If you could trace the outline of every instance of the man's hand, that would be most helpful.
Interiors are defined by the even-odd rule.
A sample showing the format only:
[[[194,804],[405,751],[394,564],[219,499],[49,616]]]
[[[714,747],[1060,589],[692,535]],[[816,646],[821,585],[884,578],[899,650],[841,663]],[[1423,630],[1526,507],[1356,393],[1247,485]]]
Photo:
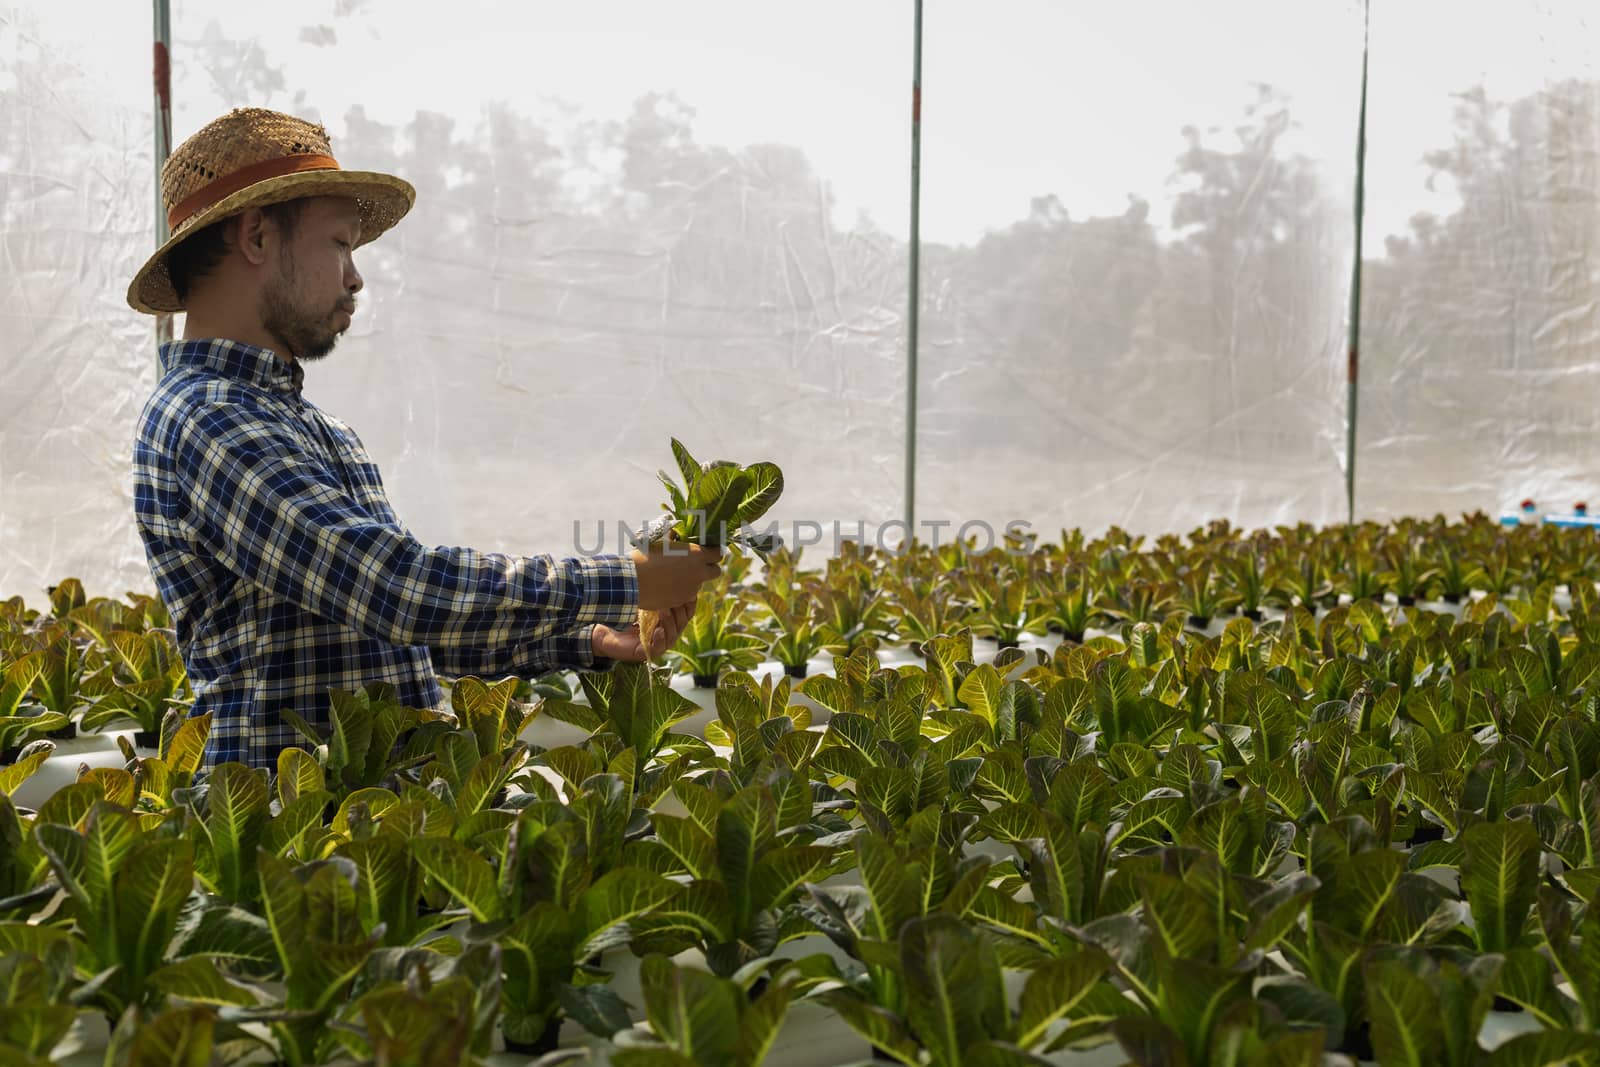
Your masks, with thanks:
[[[637,623],[622,632],[597,624],[592,631],[592,648],[594,656],[629,662],[643,662],[648,658],[656,658],[675,645],[694,614],[697,603],[692,599],[688,602],[676,605],[662,612],[648,653],[641,639]]]
[[[677,606],[693,603],[701,585],[721,575],[719,563],[723,549],[674,542],[665,548],[653,546],[649,552],[633,551],[632,556],[637,572],[640,608],[664,613]]]

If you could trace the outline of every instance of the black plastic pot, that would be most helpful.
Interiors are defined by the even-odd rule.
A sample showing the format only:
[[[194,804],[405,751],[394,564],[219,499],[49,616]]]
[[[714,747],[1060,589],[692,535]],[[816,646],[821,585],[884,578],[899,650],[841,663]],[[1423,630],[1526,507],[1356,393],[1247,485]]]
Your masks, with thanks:
[[[692,677],[694,687],[702,689],[717,689],[718,675],[708,675],[694,674]]]
[[[1444,836],[1444,828],[1431,823],[1425,823],[1418,826],[1413,832],[1408,842],[1411,847],[1415,847],[1429,843],[1442,840]]]
[[[0,766],[8,766],[14,764],[18,761],[23,746],[14,746],[0,750]]]
[[[68,724],[58,729],[47,732],[44,736],[51,740],[63,741],[76,739],[79,735],[78,723],[74,720],[69,720]]]
[[[1446,593],[1441,596],[1442,601],[1453,605],[1460,604],[1463,597],[1459,594]]]
[[[1257,623],[1264,621],[1264,613],[1259,609],[1246,609],[1241,611],[1243,617]]]
[[[506,1051],[518,1055],[541,1056],[554,1051],[559,1045],[559,1038],[561,1026],[561,1017],[553,1018],[538,1039],[532,1042],[520,1042],[505,1038]]]
[[[1081,644],[1084,640],[1084,631],[1061,631],[1063,638],[1063,642],[1068,643]]]
[[[1211,621],[1211,617],[1201,615],[1189,614],[1187,617],[1187,625],[1197,630],[1203,630],[1207,628]]]
[[[1416,597],[1407,595],[1397,596],[1399,606],[1408,608],[1416,605]]]
[[[1358,1027],[1346,1027],[1343,1043],[1334,1051],[1342,1053],[1360,1061],[1370,1062],[1375,1060],[1376,1056],[1371,1043],[1370,1023],[1361,1023]]]
[[[133,733],[133,743],[136,748],[140,747],[159,750],[160,744],[160,730],[151,731],[139,730]]]
[[[997,645],[998,649],[1019,648],[1020,646],[1020,641],[1004,640],[998,640]]]
[[[808,667],[808,663],[801,663],[792,665],[786,663],[783,667],[784,674],[790,678],[803,679],[807,677]]]
[[[1053,622],[1049,622],[1047,625],[1047,632],[1054,634],[1063,635],[1067,632],[1065,630],[1060,624]]]

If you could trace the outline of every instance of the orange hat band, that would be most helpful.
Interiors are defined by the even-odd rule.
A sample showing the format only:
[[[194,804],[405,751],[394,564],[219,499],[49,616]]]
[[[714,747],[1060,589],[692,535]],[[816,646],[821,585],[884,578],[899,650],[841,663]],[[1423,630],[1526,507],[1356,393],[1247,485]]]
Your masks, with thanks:
[[[177,230],[181,223],[208,209],[234,193],[264,180],[309,171],[341,169],[336,160],[330,156],[318,154],[297,154],[267,160],[232,172],[203,187],[170,209],[168,217],[169,228]]]

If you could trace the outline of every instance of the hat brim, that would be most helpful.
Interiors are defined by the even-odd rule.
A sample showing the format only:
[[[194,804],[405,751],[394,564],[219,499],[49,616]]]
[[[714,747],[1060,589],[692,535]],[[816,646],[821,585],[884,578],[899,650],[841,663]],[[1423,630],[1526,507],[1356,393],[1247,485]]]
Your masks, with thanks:
[[[260,181],[228,196],[185,223],[146,262],[135,275],[126,294],[130,307],[147,314],[177,313],[184,310],[168,275],[167,256],[174,248],[205,227],[253,208],[309,197],[330,196],[353,198],[358,202],[361,219],[361,233],[357,246],[369,243],[401,220],[415,203],[415,191],[408,181],[378,172],[327,170],[302,172]]]

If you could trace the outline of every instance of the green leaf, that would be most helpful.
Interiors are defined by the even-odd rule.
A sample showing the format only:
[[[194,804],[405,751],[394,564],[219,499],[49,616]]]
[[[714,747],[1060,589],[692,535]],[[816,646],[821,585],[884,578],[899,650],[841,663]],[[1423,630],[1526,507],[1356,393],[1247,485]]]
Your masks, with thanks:
[[[1378,1060],[1387,1067],[1432,1067],[1445,1045],[1438,1000],[1425,979],[1413,971],[1405,961],[1390,959],[1368,964],[1366,978],[1366,1005],[1371,1025],[1371,1041]]]
[[[270,801],[265,772],[237,763],[224,763],[213,770],[208,779],[206,816],[204,822],[212,867],[207,873],[213,889],[228,900],[252,899],[258,882],[254,862],[258,843],[267,820]]]
[[[659,840],[673,855],[687,873],[696,878],[711,877],[715,869],[717,853],[716,841],[691,818],[652,813],[651,820]]]
[[[817,846],[794,846],[770,850],[759,859],[752,874],[752,902],[755,909],[776,908],[787,904],[800,884],[831,859],[833,853],[831,849]]]
[[[694,459],[692,455],[678,439],[671,438],[671,447],[685,488],[693,484],[696,479],[701,475],[703,468],[701,463]]]
[[[495,872],[486,859],[452,838],[431,837],[412,840],[411,850],[426,873],[441,885],[480,922],[489,922],[500,917],[501,907]]]
[[[1574,1062],[1591,1062],[1596,1052],[1600,1050],[1600,1035],[1570,1030],[1544,1030],[1519,1034],[1504,1042],[1487,1055],[1486,1067],[1555,1067]]]
[[[1521,946],[1528,915],[1535,902],[1538,886],[1541,843],[1531,823],[1519,820],[1475,824],[1464,833],[1465,856],[1461,872],[1462,889],[1471,908],[1479,950],[1485,952],[1500,952]]]
[[[1180,1035],[1169,1026],[1153,1018],[1141,1017],[1124,1017],[1111,1020],[1108,1027],[1130,1062],[1138,1067],[1189,1067],[1190,1061]]]
[[[693,1063],[716,1064],[730,1063],[738,1039],[741,992],[735,984],[702,971],[676,968],[665,956],[651,955],[643,960],[639,971],[647,1016],[655,1033]]]
[[[961,703],[968,709],[980,717],[993,729],[996,725],[996,721],[1004,680],[992,664],[983,664],[974,668],[960,685],[957,695]]]
[[[1499,995],[1527,1010],[1547,1028],[1560,1029],[1570,1025],[1567,1009],[1568,1001],[1557,992],[1551,964],[1543,955],[1531,948],[1517,948],[1504,953],[1505,962],[1500,975]]]
[[[769,462],[758,462],[742,468],[749,481],[749,486],[738,508],[735,521],[742,525],[749,524],[762,517],[779,499],[784,487],[783,475],[778,466]]]
[[[51,755],[56,745],[50,742],[44,742],[36,749],[12,764],[0,768],[0,793],[9,796],[15,793],[18,787],[40,769]]]
[[[213,959],[201,956],[193,956],[164,966],[151,973],[149,980],[152,986],[164,994],[200,1004],[254,1006],[260,1001],[252,990],[228,980],[219,972]]]
[[[172,955],[180,957],[203,956],[256,964],[274,964],[280,962],[270,926],[262,916],[234,906],[206,907],[197,914],[191,911],[183,913],[173,942]]]
[[[413,931],[420,926],[417,903],[421,896],[420,864],[414,864],[407,839],[396,834],[381,833],[369,838],[341,843],[337,853],[350,859],[358,872],[356,891],[361,924],[368,929],[384,923],[386,944],[403,945],[411,941]]]
[[[118,919],[116,938],[118,949],[116,962],[122,967],[122,979],[132,988],[139,988],[165,957],[175,931],[179,910],[194,888],[193,857],[190,842],[180,838],[147,838],[138,842],[119,869],[116,888]]]
[[[579,899],[576,911],[577,931],[580,941],[587,941],[603,934],[611,928],[660,907],[680,893],[678,884],[658,874],[638,868],[622,867],[611,871],[596,881]]]
[[[794,995],[793,989],[789,984],[773,981],[749,1005],[741,1015],[735,1049],[735,1062],[743,1067],[752,1067],[762,1062],[773,1045],[780,1031]]]
[[[326,781],[321,767],[309,753],[300,748],[285,748],[279,754],[277,762],[277,779],[276,786],[280,807],[284,809],[291,807],[298,798],[304,795],[323,792],[326,788]]]
[[[865,1040],[909,1067],[919,1064],[919,1045],[899,1019],[887,1011],[843,990],[829,990],[820,994],[820,998],[842,1019]]]
[[[1044,961],[1031,972],[1021,994],[1016,1031],[1016,1044],[1025,1048],[1035,1048],[1047,1038],[1053,1024],[1074,1014],[1077,1005],[1110,969],[1110,960],[1099,950],[1086,949],[1071,956]]]
[[[127,1067],[208,1067],[212,1059],[216,1014],[210,1007],[192,1006],[164,1011],[139,1025],[129,1046]]]
[[[688,507],[686,539],[693,543],[710,546],[722,545],[736,530],[741,506],[754,487],[752,478],[737,466],[715,466],[701,473],[688,488]]]
[[[1287,1025],[1295,1029],[1318,1028],[1326,1030],[1329,1035],[1329,1044],[1336,1046],[1342,1042],[1346,1021],[1344,1010],[1333,995],[1302,978],[1286,976],[1272,976],[1261,981],[1255,992],[1256,998],[1277,1007]]]
[[[1154,936],[1151,942],[1172,959],[1189,957],[1210,959],[1217,949],[1217,931],[1211,904],[1203,895],[1180,880],[1163,874],[1152,874],[1145,877],[1142,884],[1143,913],[1146,924]]]
[[[627,1003],[608,985],[588,985],[576,987],[562,983],[558,993],[561,1006],[566,1016],[597,1036],[610,1038],[619,1031],[629,1029],[632,1024]]]
[[[954,1067],[960,1063],[963,1049],[1005,1026],[1005,1001],[998,963],[987,937],[958,919],[936,915],[908,922],[900,932],[900,964],[906,987],[906,1016],[911,1028],[936,1063]]]

